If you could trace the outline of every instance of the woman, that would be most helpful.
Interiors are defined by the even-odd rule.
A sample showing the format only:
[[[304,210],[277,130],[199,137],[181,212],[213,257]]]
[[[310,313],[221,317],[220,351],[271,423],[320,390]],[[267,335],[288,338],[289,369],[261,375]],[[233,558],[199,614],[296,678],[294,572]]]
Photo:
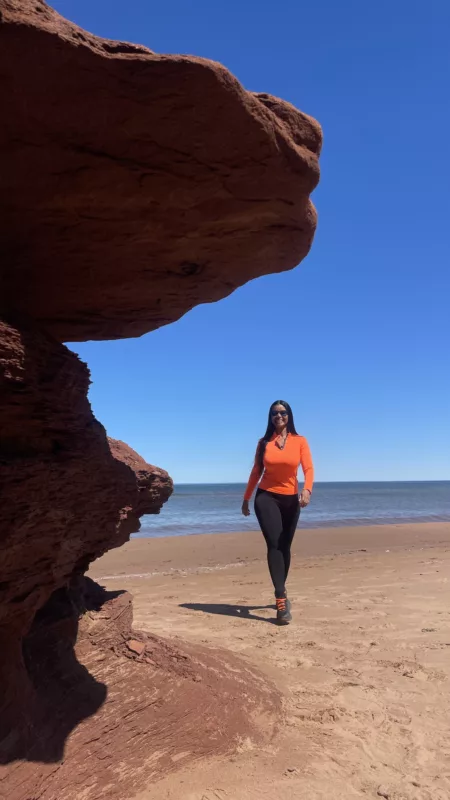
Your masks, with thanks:
[[[242,511],[245,517],[250,514],[249,501],[257,484],[260,480],[255,499],[255,512],[267,545],[268,565],[275,591],[278,624],[287,624],[292,620],[290,602],[287,598],[285,583],[288,575],[291,557],[290,549],[298,522],[301,508],[309,504],[312,492],[314,473],[310,450],[305,438],[297,434],[291,407],[287,402],[280,400],[274,402],[270,407],[267,429],[257,448],[254,464],[244,496]],[[297,471],[301,464],[305,480],[303,489],[299,495],[298,488]]]

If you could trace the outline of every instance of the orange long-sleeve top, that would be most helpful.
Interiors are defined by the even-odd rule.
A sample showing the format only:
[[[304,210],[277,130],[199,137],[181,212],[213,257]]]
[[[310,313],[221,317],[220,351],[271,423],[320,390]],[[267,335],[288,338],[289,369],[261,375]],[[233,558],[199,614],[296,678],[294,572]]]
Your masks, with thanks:
[[[244,496],[245,501],[250,499],[259,481],[259,488],[268,491],[284,495],[292,495],[298,493],[298,481],[297,474],[300,464],[304,475],[304,488],[312,492],[314,477],[314,469],[310,449],[305,437],[288,434],[283,450],[276,445],[277,434],[275,432],[271,439],[266,446],[264,457],[264,469],[262,470],[258,462],[258,447],[255,459],[255,463],[250,476]]]

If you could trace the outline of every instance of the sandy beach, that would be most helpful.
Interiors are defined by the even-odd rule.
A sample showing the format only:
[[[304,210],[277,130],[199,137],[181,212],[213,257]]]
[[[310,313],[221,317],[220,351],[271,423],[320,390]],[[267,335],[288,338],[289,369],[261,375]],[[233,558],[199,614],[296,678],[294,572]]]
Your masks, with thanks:
[[[358,798],[384,797],[393,800],[448,800],[450,793],[450,523],[439,523],[305,531],[297,533],[289,589],[295,619],[288,628],[274,626],[273,600],[260,533],[176,537],[164,539],[134,539],[119,550],[109,552],[92,566],[91,576],[109,588],[130,590],[134,597],[135,627],[156,634],[173,637],[204,646],[226,648],[263,672],[282,694],[282,709],[274,737],[262,748],[247,740],[231,758],[205,760],[171,773],[135,797],[143,800],[228,800]]]

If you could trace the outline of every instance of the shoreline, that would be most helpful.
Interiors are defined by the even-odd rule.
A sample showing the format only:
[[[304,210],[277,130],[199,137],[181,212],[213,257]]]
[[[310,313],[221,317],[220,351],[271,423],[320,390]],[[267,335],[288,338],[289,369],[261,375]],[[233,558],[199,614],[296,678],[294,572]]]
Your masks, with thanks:
[[[227,568],[243,566],[252,562],[265,562],[266,554],[263,538],[259,531],[246,531],[238,533],[208,533],[149,538],[135,537],[119,548],[109,551],[91,565],[89,576],[96,580],[140,578],[147,578],[180,573],[209,572]],[[359,553],[369,553],[450,546],[450,522],[434,522],[430,523],[400,523],[387,525],[355,526],[323,528],[301,528],[297,531],[292,548],[293,559],[307,559]]]
[[[281,698],[276,738],[263,744],[249,738],[237,744],[230,758],[216,757],[196,759],[184,748],[185,761],[169,765],[166,775],[137,794],[129,793],[130,800],[201,800],[270,800],[274,797],[346,800],[350,797],[390,797],[394,800],[447,800],[450,795],[449,753],[450,609],[450,523],[415,524],[300,530],[295,537],[288,587],[294,619],[288,627],[275,626],[273,592],[265,560],[264,540],[259,532],[240,534],[206,534],[150,539],[135,539],[96,561],[89,574],[114,592],[129,591],[133,596],[134,629],[179,645],[186,642],[198,663],[203,663],[205,646],[214,658],[236,657],[236,676],[247,668],[259,670],[266,686],[274,686]],[[180,748],[180,735],[174,731],[167,740],[174,753]],[[191,725],[194,736],[199,722],[195,720]]]
[[[352,520],[348,519],[337,520],[329,519],[315,522],[302,519],[297,531],[304,530],[312,530],[375,527],[424,524],[446,523],[450,524],[450,517],[436,514],[416,517],[392,517],[387,519],[377,518],[367,518],[363,517]],[[180,532],[180,526],[173,526],[173,532],[166,532],[171,530],[170,526],[157,527],[155,523],[155,529],[142,527],[140,531],[131,535],[131,539],[140,538],[169,538],[202,535],[220,535],[238,533],[254,533],[258,528],[242,528],[238,526],[220,530],[212,530],[205,526],[206,530],[193,530],[185,529],[185,532]]]

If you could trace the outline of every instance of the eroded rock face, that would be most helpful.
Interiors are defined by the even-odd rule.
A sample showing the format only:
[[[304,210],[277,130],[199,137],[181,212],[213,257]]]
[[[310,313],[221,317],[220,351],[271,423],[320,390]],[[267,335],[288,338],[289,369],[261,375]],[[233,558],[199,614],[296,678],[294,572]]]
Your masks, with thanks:
[[[139,517],[145,513],[157,513],[172,492],[172,481],[163,470],[148,465],[128,446],[114,440],[108,442],[104,428],[93,416],[87,397],[89,371],[76,355],[47,335],[32,329],[20,331],[0,321],[0,383],[3,405],[0,431],[2,534],[2,557],[0,563],[0,624],[17,625],[25,615],[28,625],[36,610],[42,606],[53,590],[66,583],[76,572],[83,573],[90,562],[112,547],[124,544],[131,532],[139,530]]]
[[[251,714],[276,713],[276,693],[226,657],[178,648],[132,631],[130,598],[106,596],[82,578],[91,560],[126,541],[144,513],[157,513],[173,489],[166,472],[147,464],[124,443],[108,439],[88,403],[89,371],[61,341],[137,336],[176,319],[198,303],[218,300],[255,276],[293,268],[309,251],[317,218],[308,196],[317,183],[321,133],[317,122],[275,97],[247,92],[223,66],[200,58],[156,55],[144,47],[99,39],[67,22],[41,0],[0,0],[0,81],[2,170],[0,185],[0,763],[20,758],[29,762],[0,775],[9,800],[76,798],[80,785],[86,797],[123,797],[133,781],[158,775],[182,758],[188,738],[192,757],[228,751],[238,735],[257,734]],[[167,749],[156,759],[153,737],[166,726]],[[169,686],[172,707],[168,709],[170,729],[157,703]],[[154,692],[156,704],[132,709],[133,698],[146,698]],[[119,729],[126,717],[125,730],[136,746],[131,752]],[[206,736],[193,743],[190,731],[202,727]],[[117,776],[116,765],[129,782],[126,791]],[[244,708],[239,700],[243,686],[249,704]],[[78,784],[72,785],[73,769],[78,770]],[[67,743],[66,760],[56,767]]]
[[[317,218],[308,197],[318,182],[321,135],[319,124],[289,104],[267,95],[247,92],[221,64],[194,57],[157,55],[143,47],[99,39],[72,25],[39,0],[0,0],[0,105],[7,110],[0,128],[0,149],[3,155],[0,205],[0,301],[34,320],[62,342],[137,336],[176,319],[198,303],[219,300],[253,277],[294,267],[309,252]]]
[[[165,471],[150,466],[127,446],[112,439],[109,445],[103,426],[94,419],[87,397],[89,371],[75,354],[46,334],[30,328],[20,330],[0,321],[0,394],[2,402],[0,429],[0,500],[1,516],[0,561],[0,649],[3,654],[0,664],[0,684],[5,690],[0,695],[0,740],[9,734],[11,721],[16,725],[22,712],[17,704],[30,688],[22,658],[22,640],[30,629],[36,612],[46,604],[55,590],[68,585],[88,568],[90,562],[112,547],[121,546],[138,527],[142,513],[157,513],[172,491],[172,482]]]
[[[134,518],[132,522],[133,528],[130,532],[136,532],[135,520],[145,514],[159,514],[162,505],[169,497],[173,489],[173,484],[166,471],[152,465],[147,464],[143,458],[124,442],[107,437],[110,453],[116,461],[121,462],[130,468],[136,477],[138,493],[133,505],[133,514]],[[127,518],[126,516],[121,524],[124,525]]]

